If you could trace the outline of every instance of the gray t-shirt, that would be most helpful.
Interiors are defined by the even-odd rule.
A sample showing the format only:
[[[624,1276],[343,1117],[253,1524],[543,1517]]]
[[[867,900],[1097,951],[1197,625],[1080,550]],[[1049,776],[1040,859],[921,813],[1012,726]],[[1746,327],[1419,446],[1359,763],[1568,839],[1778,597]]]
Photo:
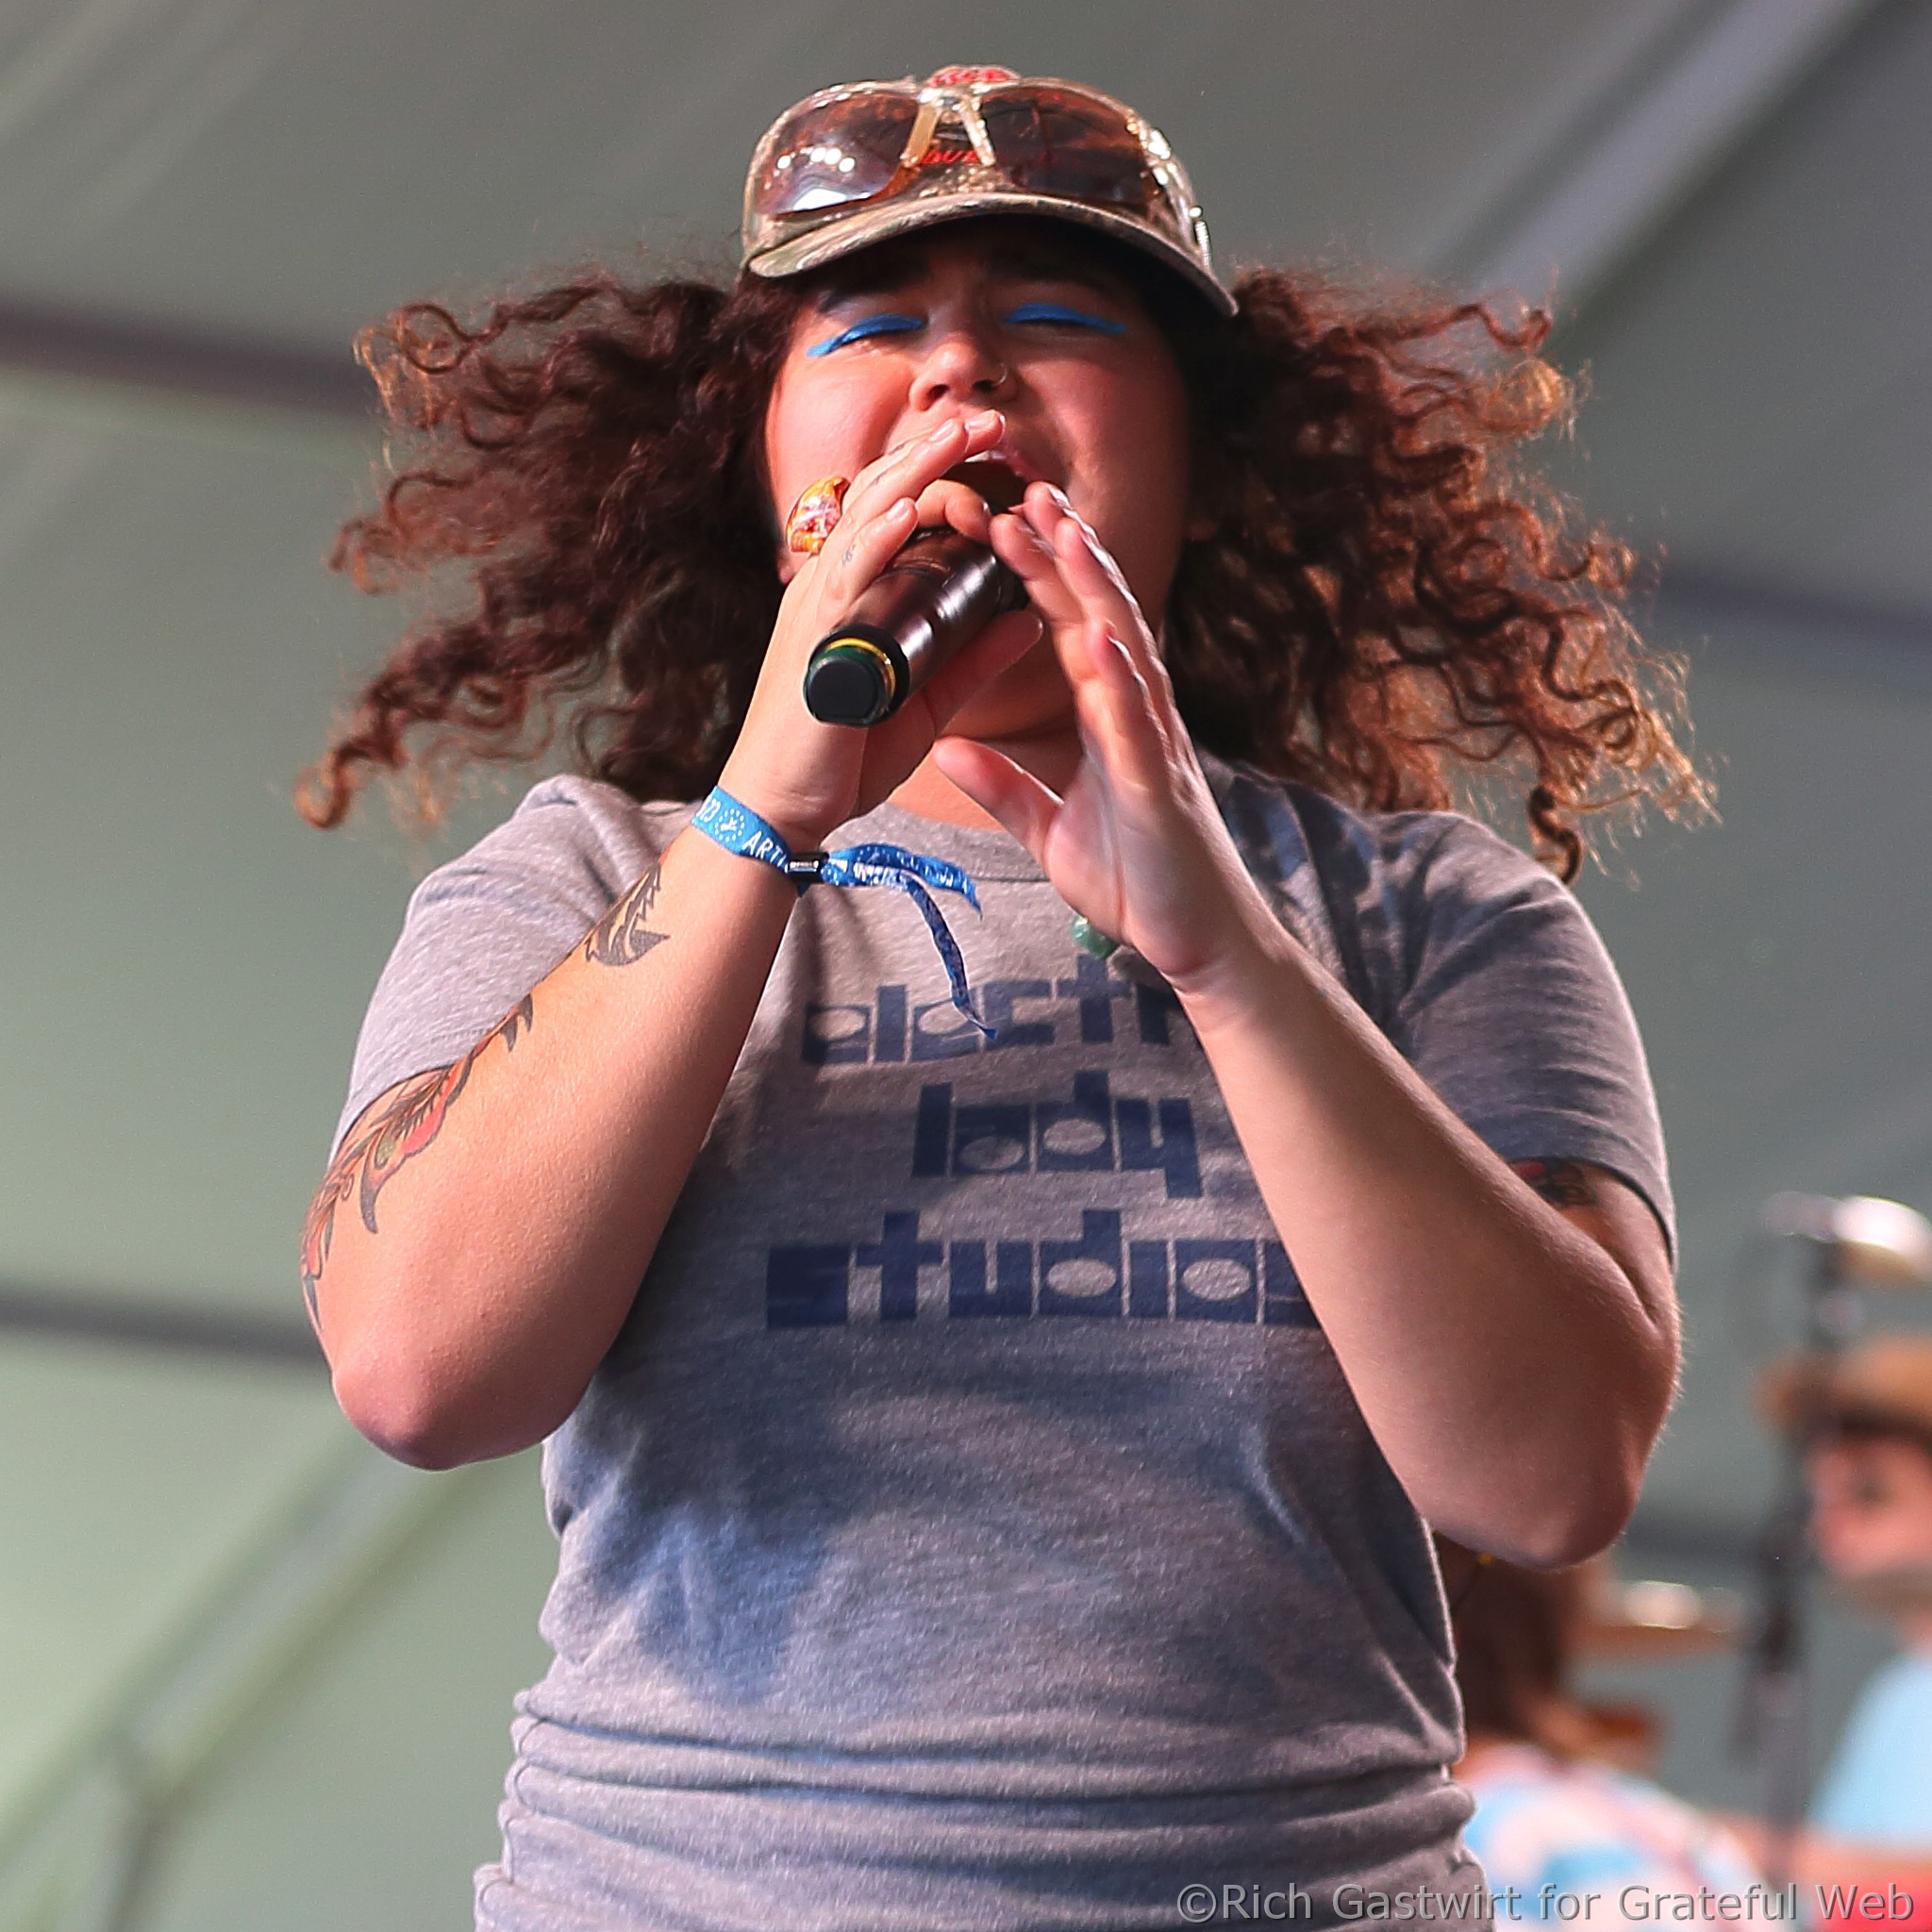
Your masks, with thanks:
[[[543,1458],[560,1568],[541,1622],[556,1662],[519,1704],[501,1862],[478,1874],[477,1924],[503,1932],[646,1927],[692,1932],[1032,1932],[1179,1925],[1184,1887],[1243,1888],[1257,1922],[1329,1923],[1335,1884],[1467,1899],[1478,1877],[1457,1840],[1469,1803],[1444,1774],[1459,1749],[1446,1618],[1426,1530],[1372,1440],[1256,1190],[1208,1065],[1170,990],[1129,953],[1101,964],[1074,946],[1066,907],[1009,837],[916,819],[887,805],[832,842],[883,840],[960,862],[977,880],[986,914],[949,912],[996,1039],[961,1022],[917,910],[892,891],[814,889],[793,913],[738,1068],[623,1332]],[[1285,924],[1341,981],[1454,1110],[1503,1157],[1590,1160],[1627,1179],[1670,1221],[1660,1140],[1639,1041],[1611,965],[1572,894],[1491,833],[1454,814],[1358,815],[1318,794],[1209,764],[1224,816]],[[598,782],[560,777],[537,785],[509,822],[421,886],[364,1025],[343,1124],[397,1079],[455,1059],[549,970],[688,823],[691,806],[643,806]]]

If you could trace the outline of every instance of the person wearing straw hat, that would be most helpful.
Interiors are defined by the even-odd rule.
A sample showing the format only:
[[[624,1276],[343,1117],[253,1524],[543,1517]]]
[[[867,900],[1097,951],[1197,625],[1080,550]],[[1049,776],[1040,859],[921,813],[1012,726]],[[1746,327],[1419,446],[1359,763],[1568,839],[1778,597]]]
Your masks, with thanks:
[[[1431,294],[1370,302],[1276,269],[1222,278],[1185,171],[1157,128],[1095,89],[975,67],[817,92],[774,122],[752,159],[738,278],[634,285],[597,272],[469,319],[415,303],[364,341],[402,443],[379,505],[346,526],[339,558],[367,586],[459,579],[363,690],[301,796],[314,823],[339,823],[364,776],[515,754],[567,723],[575,770],[538,784],[508,823],[420,887],[364,1025],[335,1152],[304,1233],[304,1287],[347,1415],[391,1454],[435,1466],[544,1444],[560,1570],[542,1621],[556,1661],[521,1704],[500,1860],[478,1875],[477,1923],[494,1928],[1106,1928],[1255,1916],[1337,1924],[1352,1886],[1470,1922],[1481,1878],[1463,1849],[1447,1619],[1424,1520],[1530,1562],[1575,1560],[1621,1526],[1672,1392],[1676,1346],[1663,1153],[1635,1024],[1599,941],[1550,870],[1449,808],[1459,770],[1520,771],[1528,838],[1567,879],[1589,808],[1640,791],[1693,804],[1664,668],[1645,669],[1618,607],[1625,559],[1513,482],[1516,446],[1566,409],[1542,332]],[[870,729],[820,722],[801,695],[813,653],[915,534],[939,525],[995,554],[1022,595]]]
[[[1777,1427],[1805,1436],[1813,1541],[1826,1573],[1851,1600],[1892,1624],[1901,1650],[1864,1688],[1812,1804],[1810,1828],[1824,1838],[1932,1855],[1932,1337],[1895,1332],[1872,1337],[1823,1368],[1801,1361],[1786,1364],[1766,1376],[1760,1399]]]

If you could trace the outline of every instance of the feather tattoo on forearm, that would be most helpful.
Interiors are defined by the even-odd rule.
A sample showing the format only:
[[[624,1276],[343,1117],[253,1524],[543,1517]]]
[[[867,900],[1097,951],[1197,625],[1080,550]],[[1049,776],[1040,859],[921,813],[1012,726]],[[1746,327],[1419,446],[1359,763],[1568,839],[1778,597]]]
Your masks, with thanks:
[[[452,1066],[430,1070],[402,1086],[385,1108],[346,1141],[330,1167],[309,1209],[302,1238],[300,1279],[311,1324],[319,1326],[318,1287],[330,1247],[337,1210],[352,1194],[357,1195],[362,1223],[371,1234],[377,1232],[375,1207],[380,1191],[399,1169],[437,1139],[452,1104],[462,1091],[477,1060],[499,1039],[511,1051],[535,1020],[532,996],[527,995],[468,1053]]]
[[[589,933],[582,946],[583,956],[592,962],[614,966],[627,965],[641,958],[670,936],[647,927],[643,920],[659,892],[660,867],[653,866],[611,908]]]
[[[330,1167],[309,1210],[302,1237],[300,1279],[311,1324],[319,1326],[318,1288],[330,1248],[337,1211],[354,1194],[364,1227],[376,1234],[375,1206],[380,1191],[399,1170],[437,1140],[450,1108],[466,1086],[475,1063],[499,1039],[509,1052],[534,1022],[533,996],[527,995],[454,1065],[428,1071],[405,1084],[383,1108],[346,1141]],[[579,949],[586,961],[622,967],[641,958],[670,937],[644,923],[660,887],[660,869],[654,866],[620,897],[589,932]]]

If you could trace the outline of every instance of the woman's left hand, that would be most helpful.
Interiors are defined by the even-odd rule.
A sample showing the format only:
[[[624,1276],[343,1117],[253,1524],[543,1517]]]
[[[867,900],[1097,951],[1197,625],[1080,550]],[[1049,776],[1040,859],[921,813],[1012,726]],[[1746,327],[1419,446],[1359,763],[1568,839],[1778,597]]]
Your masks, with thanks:
[[[1060,795],[998,750],[970,739],[942,738],[933,753],[942,774],[1003,824],[1034,856],[1063,900],[1099,931],[1130,944],[1180,991],[1274,923],[1233,847],[1178,712],[1158,647],[1117,565],[1057,489],[1036,482],[1018,511],[992,523],[993,548],[1023,580],[1050,632],[1075,705],[1081,758]]]
[[[1058,794],[984,742],[941,738],[932,752],[945,776],[1000,820],[1036,856],[1058,892],[1095,926],[1134,945],[1180,994],[1269,1214],[1376,1444],[1424,1517],[1461,1541],[1541,1568],[1571,1564],[1603,1547],[1626,1521],[1673,1387],[1677,1348],[1668,1257],[1659,1225],[1638,1193],[1606,1174],[1590,1206],[1552,1207],[1457,1118],[1334,976],[1289,939],[1234,850],[1179,717],[1155,641],[1117,568],[1064,502],[1035,484],[1019,517],[994,519],[994,548],[1022,576],[1051,632],[1075,704],[1081,755]]]

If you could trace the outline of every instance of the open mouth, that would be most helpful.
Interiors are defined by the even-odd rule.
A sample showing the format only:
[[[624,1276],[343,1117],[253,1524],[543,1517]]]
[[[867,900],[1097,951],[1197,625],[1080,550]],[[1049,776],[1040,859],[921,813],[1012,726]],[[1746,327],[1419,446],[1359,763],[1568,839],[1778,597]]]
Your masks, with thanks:
[[[1024,496],[1027,480],[1002,452],[994,451],[964,461],[946,473],[946,479],[963,483],[979,494],[992,510],[999,511],[1016,509]]]

